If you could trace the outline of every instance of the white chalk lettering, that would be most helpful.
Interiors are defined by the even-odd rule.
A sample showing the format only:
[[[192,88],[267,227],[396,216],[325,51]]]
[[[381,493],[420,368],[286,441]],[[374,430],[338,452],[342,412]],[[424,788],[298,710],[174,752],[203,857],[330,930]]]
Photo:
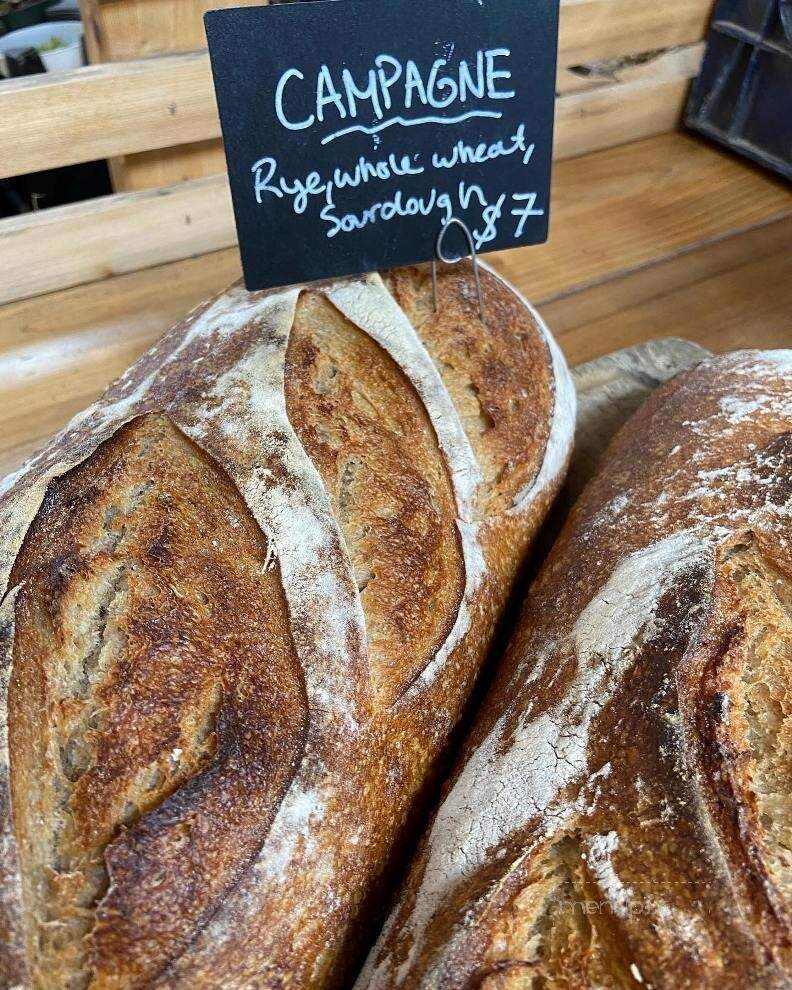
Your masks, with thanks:
[[[414,61],[411,59],[407,61],[405,77],[404,107],[409,110],[412,106],[413,94],[417,92],[417,98],[423,105],[427,105],[428,99],[425,87],[419,69]]]
[[[485,51],[485,57],[487,65],[486,73],[487,85],[487,95],[492,99],[513,99],[515,95],[515,90],[499,91],[496,87],[497,80],[502,79],[511,79],[511,73],[508,69],[496,70],[494,67],[494,62],[496,58],[508,58],[510,55],[510,50],[505,48],[498,48]]]
[[[460,140],[442,150],[433,151],[423,162],[419,153],[392,152],[377,158],[360,155],[351,162],[321,166],[301,175],[282,175],[276,157],[262,156],[251,167],[255,203],[263,205],[268,195],[287,202],[295,214],[302,214],[312,207],[317,210],[328,238],[348,235],[376,224],[386,224],[400,218],[436,216],[438,225],[456,216],[465,215],[477,251],[494,242],[502,241],[502,220],[514,216],[515,224],[511,235],[516,242],[523,238],[531,218],[545,216],[545,209],[537,204],[537,191],[503,191],[503,184],[493,193],[485,179],[473,183],[453,178],[453,170],[459,166],[480,165],[517,154],[526,167],[534,154],[535,144],[527,142],[528,125],[521,122],[508,137],[495,135],[491,141],[469,144]],[[322,85],[323,110],[336,103],[334,93],[346,100],[346,108],[356,109],[357,103],[370,100],[369,90],[380,85],[380,71],[387,81],[399,82],[394,59],[387,55],[367,79],[365,91],[342,75],[344,94],[332,87],[329,75]],[[438,177],[427,189],[417,192],[414,184],[400,188],[400,180],[432,172]],[[436,59],[437,73],[429,76],[432,98],[441,101],[447,98],[436,95],[443,90],[443,59]],[[374,191],[382,184],[387,184],[379,196],[375,191],[368,205],[360,207],[354,191],[370,185]],[[448,175],[448,189],[443,188],[441,176]],[[386,110],[386,98],[382,96],[381,109]],[[387,86],[380,93],[389,93]]]
[[[476,57],[476,65],[475,82],[467,61],[461,61],[459,68],[459,92],[460,102],[465,103],[470,93],[474,98],[480,100],[484,98],[486,85],[484,74],[484,55],[483,51],[478,51]]]
[[[440,69],[447,64],[446,59],[436,59],[432,66],[427,86],[427,94],[431,105],[438,109],[444,109],[457,99],[460,85],[447,75],[438,78]],[[436,94],[447,89],[447,95],[440,100]]]
[[[382,115],[379,99],[378,78],[374,69],[369,70],[367,84],[362,88],[358,88],[349,69],[345,68],[342,73],[342,78],[350,114],[353,118],[357,116],[357,100],[370,101],[375,114],[379,119]]]
[[[372,134],[393,122],[408,126],[417,122],[404,117],[400,112],[419,108],[441,110],[485,100],[506,100],[514,98],[515,91],[506,87],[512,75],[505,61],[512,55],[509,48],[478,49],[474,61],[461,60],[453,67],[447,58],[435,58],[429,66],[420,66],[413,58],[404,62],[387,52],[376,55],[371,66],[358,73],[346,66],[335,69],[324,63],[316,74],[313,87],[300,68],[290,67],[281,74],[275,89],[275,110],[278,121],[288,130],[300,130],[335,119],[343,121],[364,118],[372,123],[344,129],[342,134],[357,129]],[[301,120],[295,120],[285,110],[285,93],[287,84],[292,99],[298,100],[297,106],[304,106],[307,100],[313,100],[312,112]],[[445,120],[430,114],[419,119],[424,122],[452,123],[467,118],[457,113]],[[467,112],[472,115],[499,117],[499,112],[477,110]],[[385,116],[393,111],[396,115],[388,120]],[[447,55],[455,46],[449,45]]]
[[[328,65],[322,65],[317,77],[316,90],[316,118],[320,121],[324,121],[324,108],[334,104],[341,119],[347,118],[347,111],[340,93],[335,87]]]
[[[522,236],[525,224],[528,218],[532,216],[544,216],[544,209],[534,209],[537,195],[534,191],[529,193],[514,193],[512,197],[514,202],[526,204],[519,209],[511,209],[511,216],[520,217],[514,234],[515,240]]]
[[[326,236],[332,238],[341,232],[350,233],[380,221],[387,222],[397,217],[406,217],[420,215],[427,216],[437,209],[441,212],[441,223],[447,222],[453,215],[453,205],[449,193],[440,193],[433,187],[423,196],[414,196],[406,197],[401,190],[397,191],[392,199],[375,202],[359,214],[349,213],[338,216],[334,202],[327,203],[320,212],[321,219],[331,225]]]
[[[434,168],[444,168],[451,169],[460,164],[481,164],[494,159],[511,155],[519,152],[523,152],[523,163],[527,165],[533,152],[534,145],[527,146],[526,141],[525,125],[521,123],[517,130],[510,138],[508,144],[501,139],[490,144],[480,143],[475,146],[469,145],[461,140],[457,141],[450,153],[443,154],[435,151],[432,156],[432,164]]]
[[[402,77],[403,71],[400,61],[392,56],[385,54],[380,54],[374,59],[382,95],[382,104],[386,110],[391,110],[392,104],[390,90],[399,80]],[[392,71],[390,75],[386,75],[384,67],[388,64]]]
[[[278,82],[275,93],[275,105],[276,115],[280,123],[285,127],[291,130],[301,130],[312,126],[315,120],[315,116],[313,114],[301,121],[295,122],[288,120],[285,114],[283,103],[283,95],[286,84],[291,78],[296,78],[300,80],[304,80],[304,75],[299,70],[292,68],[283,73]]]

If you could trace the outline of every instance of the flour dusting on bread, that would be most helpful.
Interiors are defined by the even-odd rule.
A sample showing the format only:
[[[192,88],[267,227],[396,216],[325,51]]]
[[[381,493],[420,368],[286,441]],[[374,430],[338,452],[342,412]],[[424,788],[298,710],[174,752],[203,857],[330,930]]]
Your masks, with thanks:
[[[708,360],[659,389],[617,438],[578,505],[532,590],[521,625],[456,775],[411,871],[409,881],[359,979],[357,990],[409,987],[523,990],[577,986],[785,987],[790,963],[788,835],[792,815],[780,781],[792,771],[792,709],[780,683],[780,670],[790,674],[789,640],[792,569],[788,528],[792,501],[792,353],[780,352],[732,354]]]
[[[348,935],[441,740],[457,716],[525,545],[560,480],[572,435],[570,403],[557,403],[551,443],[543,445],[553,406],[544,399],[569,377],[558,351],[530,370],[542,401],[529,410],[537,435],[499,436],[489,469],[524,454],[529,471],[543,462],[540,489],[526,499],[520,531],[499,524],[479,501],[483,473],[449,391],[409,319],[378,278],[251,294],[237,287],[187,316],[38,455],[0,487],[0,589],[5,626],[0,638],[3,684],[12,676],[14,590],[5,587],[50,486],[84,473],[90,489],[75,510],[84,523],[106,489],[112,502],[115,481],[90,481],[118,448],[144,471],[127,438],[161,434],[196,475],[232,489],[215,525],[261,539],[250,573],[278,586],[273,613],[282,591],[299,676],[252,692],[235,678],[210,691],[199,766],[177,725],[154,760],[138,752],[143,734],[131,732],[129,757],[135,790],[150,785],[149,805],[122,807],[107,836],[89,840],[99,882],[84,897],[79,854],[54,865],[54,917],[67,916],[78,899],[79,937],[44,939],[79,986],[93,971],[117,985],[192,986],[220,980],[241,985],[297,973],[318,983],[342,964]],[[463,563],[463,593],[450,599],[451,617],[437,649],[419,654],[419,672],[390,708],[384,707],[370,670],[372,635],[362,597],[378,576],[352,564],[345,499],[360,498],[350,457],[336,493],[308,444],[368,413],[365,395],[339,419],[324,382],[315,382],[314,417],[291,422],[285,386],[290,343],[302,333],[301,359],[306,367],[324,344],[296,321],[320,297],[324,306],[312,309],[330,327],[328,300],[349,322],[348,346],[358,332],[377,344],[377,354],[366,352],[387,400],[380,413],[406,446],[417,427],[434,437],[440,461],[427,460],[439,480],[417,493],[430,500],[450,482]],[[155,588],[180,604],[151,621],[152,638],[170,621],[179,667],[194,654],[206,668],[215,661],[208,628],[190,617],[179,580]],[[492,279],[490,296],[506,312],[510,348],[541,355],[547,333]],[[94,608],[101,649],[105,632],[113,639],[113,655],[101,653],[92,690],[110,692],[102,678],[122,676],[129,660],[112,611],[98,592]],[[200,490],[182,492],[200,536],[197,551],[215,592],[226,604],[234,588],[218,565]],[[442,513],[414,513],[406,527],[377,502],[390,552],[420,563],[425,519],[446,520]],[[9,882],[0,900],[14,943],[5,954],[20,967],[22,935],[11,928],[14,917],[27,919],[29,956],[38,972],[59,972],[36,946],[36,921]],[[142,516],[162,526],[145,552],[158,567],[167,557],[168,504],[159,481],[152,482]],[[15,840],[8,811],[8,748],[0,753],[3,863],[14,865]],[[232,607],[226,605],[227,627],[220,622],[221,651],[243,660],[255,653],[236,637]],[[97,537],[92,558],[124,549],[126,516]],[[528,388],[516,389],[524,368],[492,400],[525,407]],[[157,701],[141,703],[139,721],[159,715],[158,685],[149,685]],[[214,832],[202,811],[213,800],[223,825]],[[155,647],[146,661],[162,656],[162,676],[170,676],[168,647]],[[411,402],[421,407],[408,428],[395,421]],[[481,332],[463,313],[458,324],[471,341]],[[85,712],[90,749],[103,738]],[[242,784],[250,788],[249,815],[237,803]],[[241,776],[218,785],[226,768],[239,764]],[[402,287],[423,281],[412,269],[400,278]],[[6,732],[8,713],[0,693],[0,730]],[[450,298],[459,307],[460,281],[456,273]],[[210,606],[191,586],[198,612]],[[78,774],[104,771],[99,758]],[[206,633],[210,656],[193,646]],[[65,769],[83,749],[62,753]],[[32,721],[46,734],[47,718],[39,713]],[[226,815],[237,816],[236,831],[227,829]],[[254,709],[264,722],[244,723]],[[81,547],[74,557],[81,566],[88,560]],[[96,587],[104,594],[104,561]],[[55,520],[69,509],[56,503]],[[271,735],[274,751],[260,751]]]
[[[393,981],[387,960],[361,976],[361,986],[377,988],[409,982],[408,973],[423,946],[426,930],[437,907],[452,895],[453,889],[480,870],[503,843],[531,823],[543,840],[561,830],[575,811],[579,793],[567,794],[568,786],[590,778],[588,741],[591,722],[607,703],[644,644],[656,634],[657,610],[665,594],[681,579],[708,560],[707,550],[699,540],[686,534],[679,534],[624,559],[580,616],[565,641],[538,642],[530,665],[535,682],[550,678],[549,661],[574,663],[574,674],[561,703],[535,717],[530,703],[516,717],[513,705],[506,710],[479,748],[471,755],[437,814],[427,840],[426,866],[405,934],[411,946]],[[692,627],[698,621],[695,612],[688,617]]]
[[[465,592],[454,626],[435,656],[401,701],[407,705],[413,694],[432,680],[469,629],[470,624],[469,603],[481,583],[486,567],[477,532],[476,492],[481,480],[481,472],[455,407],[441,378],[419,337],[376,273],[363,279],[339,284],[328,290],[328,297],[344,315],[374,339],[397,361],[421,397],[432,422],[440,447],[445,453],[454,487],[459,517],[457,525],[460,534],[465,566]]]
[[[614,913],[619,917],[625,917],[629,910],[631,900],[634,896],[634,891],[622,883],[613,866],[612,855],[619,845],[618,835],[614,830],[604,834],[596,834],[585,841],[587,867],[596,879],[599,889],[607,898]]]

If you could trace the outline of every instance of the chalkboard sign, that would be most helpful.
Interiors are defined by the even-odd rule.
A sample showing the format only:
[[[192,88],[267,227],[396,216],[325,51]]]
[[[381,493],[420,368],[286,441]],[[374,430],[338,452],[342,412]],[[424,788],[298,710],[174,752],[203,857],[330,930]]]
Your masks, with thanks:
[[[246,284],[250,290],[428,260],[433,256],[439,231],[452,216],[467,223],[478,252],[543,242],[547,238],[558,13],[558,0],[321,0],[309,3],[225,9],[206,13],[205,20]],[[453,227],[443,248],[445,255],[469,253],[462,232]]]

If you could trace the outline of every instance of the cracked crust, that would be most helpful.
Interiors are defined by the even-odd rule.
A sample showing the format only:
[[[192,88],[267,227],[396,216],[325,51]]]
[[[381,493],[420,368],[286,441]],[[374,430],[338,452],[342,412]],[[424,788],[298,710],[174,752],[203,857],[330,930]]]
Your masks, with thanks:
[[[574,510],[528,597],[520,624],[392,915],[359,980],[355,990],[541,990],[588,988],[687,990],[791,986],[790,911],[792,907],[792,702],[788,693],[792,663],[792,351],[738,353],[708,360],[659,389],[618,435]]]
[[[569,379],[534,314],[492,275],[482,280],[492,339],[478,321],[464,268],[441,274],[442,309],[425,316],[427,273],[420,268],[390,273],[401,307],[379,277],[251,295],[236,287],[190,315],[24,469],[0,486],[0,703],[0,802],[0,930],[0,984],[40,988],[245,987],[327,987],[341,984],[367,934],[385,870],[478,671],[516,570],[561,478],[574,426]],[[475,394],[488,409],[486,422],[475,426],[462,399]],[[453,375],[436,354],[448,335],[454,337]],[[526,484],[532,497],[514,506]]]

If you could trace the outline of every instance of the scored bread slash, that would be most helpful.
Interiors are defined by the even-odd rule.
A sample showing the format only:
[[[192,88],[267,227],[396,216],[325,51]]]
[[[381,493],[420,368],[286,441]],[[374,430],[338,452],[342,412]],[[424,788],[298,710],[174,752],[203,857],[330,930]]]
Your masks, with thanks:
[[[442,306],[433,311],[429,268],[409,268],[352,280],[250,294],[236,286],[191,313],[27,465],[0,485],[0,876],[0,982],[42,987],[336,986],[355,966],[372,924],[369,901],[384,896],[380,880],[431,776],[473,683],[528,547],[562,479],[574,431],[574,394],[567,368],[542,322],[507,285],[487,272],[482,279],[487,328],[468,292],[469,265],[441,272]]]
[[[609,446],[529,592],[521,618],[385,928],[356,984],[356,989],[515,990],[538,986],[674,987],[686,990],[789,986],[790,954],[789,780],[792,773],[792,712],[788,689],[792,663],[792,351],[748,351],[704,359],[655,390]]]

